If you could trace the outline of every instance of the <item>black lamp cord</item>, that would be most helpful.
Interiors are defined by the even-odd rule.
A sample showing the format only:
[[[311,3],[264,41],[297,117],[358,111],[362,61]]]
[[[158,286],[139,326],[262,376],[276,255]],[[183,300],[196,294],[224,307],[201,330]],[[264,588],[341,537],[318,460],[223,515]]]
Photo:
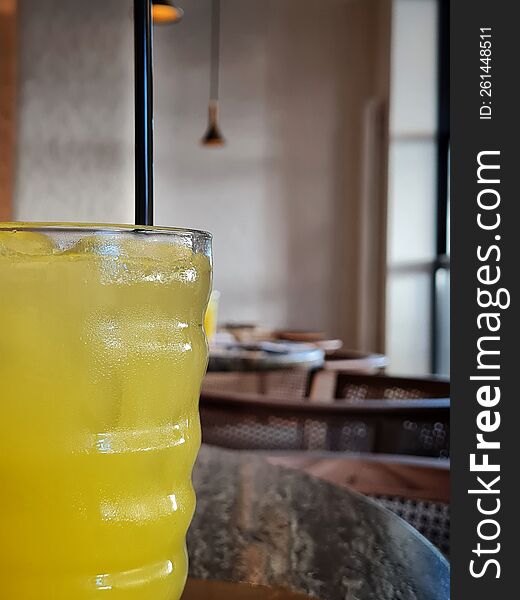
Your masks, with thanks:
[[[219,97],[219,74],[220,52],[220,30],[221,8],[221,4],[220,0],[212,0],[212,18],[211,41],[211,66],[210,89],[210,100],[218,101]]]

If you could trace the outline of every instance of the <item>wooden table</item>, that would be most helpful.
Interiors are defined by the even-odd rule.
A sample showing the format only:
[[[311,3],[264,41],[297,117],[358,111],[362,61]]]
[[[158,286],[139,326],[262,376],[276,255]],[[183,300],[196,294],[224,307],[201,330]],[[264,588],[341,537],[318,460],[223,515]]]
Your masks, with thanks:
[[[324,600],[447,600],[449,596],[449,565],[440,553],[414,530],[397,517],[356,493],[291,469],[286,469],[270,464],[262,458],[250,454],[205,447],[201,451],[194,475],[194,481],[198,496],[198,507],[188,538],[188,546],[191,559],[190,574],[193,578],[229,581],[242,581],[270,586],[280,586]]]

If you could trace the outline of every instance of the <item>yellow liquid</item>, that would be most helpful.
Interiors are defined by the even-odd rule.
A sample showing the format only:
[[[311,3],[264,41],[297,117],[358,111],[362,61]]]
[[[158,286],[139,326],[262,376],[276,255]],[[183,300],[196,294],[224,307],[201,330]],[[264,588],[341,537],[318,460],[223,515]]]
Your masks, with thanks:
[[[204,322],[204,327],[208,341],[211,342],[217,331],[218,308],[219,298],[219,294],[220,293],[213,291],[209,299],[205,315]]]
[[[202,324],[210,286],[210,259],[175,243],[142,241],[138,233],[85,237],[68,249],[57,249],[46,235],[24,231],[13,233],[0,230],[0,598],[7,600],[173,600],[180,598],[187,574],[185,536],[196,505],[190,476],[200,443],[198,397],[207,362],[207,346]]]

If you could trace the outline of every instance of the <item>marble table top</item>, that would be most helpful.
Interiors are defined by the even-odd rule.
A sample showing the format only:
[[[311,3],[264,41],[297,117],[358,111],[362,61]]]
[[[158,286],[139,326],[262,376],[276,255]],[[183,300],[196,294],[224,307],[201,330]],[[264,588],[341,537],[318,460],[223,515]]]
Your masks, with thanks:
[[[194,473],[194,483],[198,496],[198,506],[188,537],[188,548],[190,556],[190,577],[245,582],[286,588],[312,596],[320,600],[443,600],[449,599],[449,565],[443,556],[417,532],[398,517],[361,495],[295,471],[272,465],[254,454],[223,450],[207,446],[202,448]]]

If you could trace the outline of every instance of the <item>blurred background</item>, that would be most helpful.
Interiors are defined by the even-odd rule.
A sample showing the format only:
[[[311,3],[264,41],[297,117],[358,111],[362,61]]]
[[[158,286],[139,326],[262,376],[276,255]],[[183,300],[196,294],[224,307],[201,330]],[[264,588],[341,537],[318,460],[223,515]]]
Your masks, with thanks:
[[[179,0],[185,15],[178,23],[157,25],[154,32],[155,90],[155,169],[156,224],[207,229],[214,234],[215,288],[221,292],[218,323],[255,325],[269,329],[312,332],[343,342],[344,348],[387,355],[389,372],[410,375],[449,373],[448,122],[447,118],[446,19],[438,0],[221,0],[218,54],[212,44],[212,0]],[[3,220],[114,222],[133,222],[133,33],[131,0],[1,0],[1,153],[0,208]],[[200,144],[206,128],[212,64],[219,75],[219,125],[226,144],[210,147]]]

